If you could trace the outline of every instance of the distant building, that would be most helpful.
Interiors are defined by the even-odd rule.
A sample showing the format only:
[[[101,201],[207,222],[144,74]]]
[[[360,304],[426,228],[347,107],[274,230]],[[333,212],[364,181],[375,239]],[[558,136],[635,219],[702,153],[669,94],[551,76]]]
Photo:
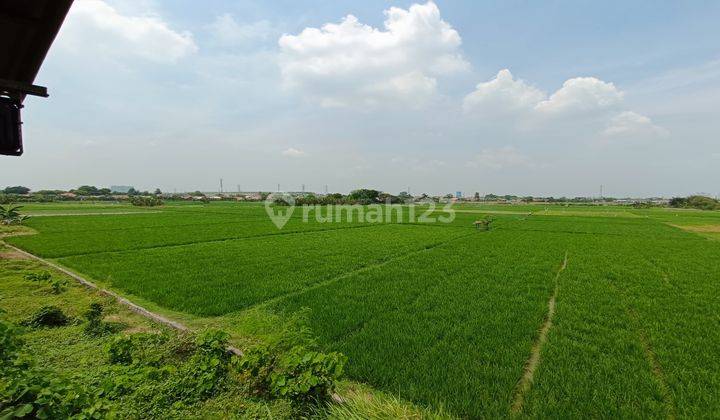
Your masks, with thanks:
[[[134,187],[130,186],[111,186],[110,189],[112,193],[115,193],[126,194],[132,189],[134,189]]]
[[[457,199],[461,199],[462,197],[462,193],[461,191],[457,191],[455,194],[455,198]]]

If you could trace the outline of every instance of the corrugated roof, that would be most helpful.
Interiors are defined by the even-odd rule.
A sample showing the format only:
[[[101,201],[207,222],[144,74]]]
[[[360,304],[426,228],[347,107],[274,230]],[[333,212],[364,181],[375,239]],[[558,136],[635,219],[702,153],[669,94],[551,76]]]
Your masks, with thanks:
[[[0,79],[26,84],[32,84],[49,49],[71,5],[74,0],[0,0]]]

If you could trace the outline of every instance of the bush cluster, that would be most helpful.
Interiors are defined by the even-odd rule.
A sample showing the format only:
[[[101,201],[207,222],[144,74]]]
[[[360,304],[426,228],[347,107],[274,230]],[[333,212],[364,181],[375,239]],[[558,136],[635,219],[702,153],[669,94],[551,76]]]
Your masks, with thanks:
[[[84,418],[89,419],[104,418],[111,414],[107,405],[87,387],[75,384],[64,377],[37,367],[32,356],[23,353],[23,343],[19,336],[20,331],[4,320],[0,319],[0,418]]]
[[[300,413],[329,398],[346,362],[346,357],[338,353],[323,353],[306,347],[312,342],[307,329],[285,333],[271,344],[254,347],[241,357],[235,357],[227,350],[229,337],[224,331],[210,330],[186,339],[182,336],[174,337],[168,334],[139,333],[111,336],[106,339],[105,350],[110,365],[103,368],[100,377],[79,377],[72,380],[37,367],[32,357],[24,353],[19,329],[0,319],[0,418],[103,418],[115,415],[115,409],[131,417],[162,417],[194,409],[194,405],[226,392],[239,391],[251,395],[288,400]],[[113,328],[103,320],[103,306],[93,302],[85,314],[84,332],[94,338],[113,333]],[[59,308],[46,305],[24,323],[32,327],[66,325],[68,320]],[[30,278],[45,278],[40,272]]]
[[[671,199],[669,205],[675,208],[693,208],[703,210],[720,210],[720,201],[709,197],[698,195],[694,195],[686,198],[680,197],[676,197]]]
[[[29,318],[22,323],[22,325],[34,328],[51,327],[58,327],[68,325],[70,320],[58,306],[43,306]]]
[[[163,205],[163,201],[159,197],[155,196],[142,196],[138,195],[136,196],[129,196],[129,201],[133,206],[150,207],[159,206]]]

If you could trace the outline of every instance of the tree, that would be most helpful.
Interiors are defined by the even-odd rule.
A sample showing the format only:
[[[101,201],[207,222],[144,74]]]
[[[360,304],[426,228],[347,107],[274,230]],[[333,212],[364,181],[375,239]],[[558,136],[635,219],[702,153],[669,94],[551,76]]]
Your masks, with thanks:
[[[140,194],[138,190],[137,190],[133,187],[132,187],[127,191],[127,195],[131,196],[135,195],[139,195]]]
[[[349,201],[353,203],[366,205],[378,202],[378,198],[380,194],[380,191],[369,189],[359,189],[351,192],[347,197]]]
[[[685,207],[687,204],[687,199],[682,197],[673,197],[669,202],[669,207],[680,208]]]
[[[158,188],[156,188],[154,192],[155,195],[161,195],[162,193],[162,191]]]
[[[101,194],[97,187],[93,186],[86,185],[82,185],[73,191],[78,195],[87,196],[94,196],[101,195]]]
[[[402,200],[397,196],[395,196],[391,194],[383,192],[378,196],[378,200],[383,203],[395,204],[402,203]]]
[[[2,191],[6,194],[20,194],[22,195],[27,194],[30,192],[30,188],[22,186],[14,186],[12,187],[8,186]]]
[[[474,201],[480,201],[480,197],[479,192],[475,192],[474,197]]]
[[[102,188],[98,190],[99,195],[111,195],[112,191],[108,188]]]
[[[410,202],[413,200],[413,196],[407,192],[406,191],[402,191],[397,195],[398,199],[402,201],[403,202]]]

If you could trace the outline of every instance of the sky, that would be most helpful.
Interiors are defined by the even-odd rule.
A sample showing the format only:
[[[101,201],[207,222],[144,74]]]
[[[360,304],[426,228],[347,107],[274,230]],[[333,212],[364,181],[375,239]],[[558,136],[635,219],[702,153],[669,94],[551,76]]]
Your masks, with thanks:
[[[0,185],[24,185],[36,189],[123,185],[167,191],[217,191],[222,177],[226,191],[299,191],[347,191],[358,188],[373,188],[389,192],[491,194],[551,196],[598,196],[602,185],[605,196],[669,196],[701,193],[716,196],[720,188],[720,1],[495,1],[461,0],[426,2],[372,0],[356,1],[76,0],[35,82],[49,88],[50,98],[27,98],[23,112],[25,153],[21,158],[0,157]]]

